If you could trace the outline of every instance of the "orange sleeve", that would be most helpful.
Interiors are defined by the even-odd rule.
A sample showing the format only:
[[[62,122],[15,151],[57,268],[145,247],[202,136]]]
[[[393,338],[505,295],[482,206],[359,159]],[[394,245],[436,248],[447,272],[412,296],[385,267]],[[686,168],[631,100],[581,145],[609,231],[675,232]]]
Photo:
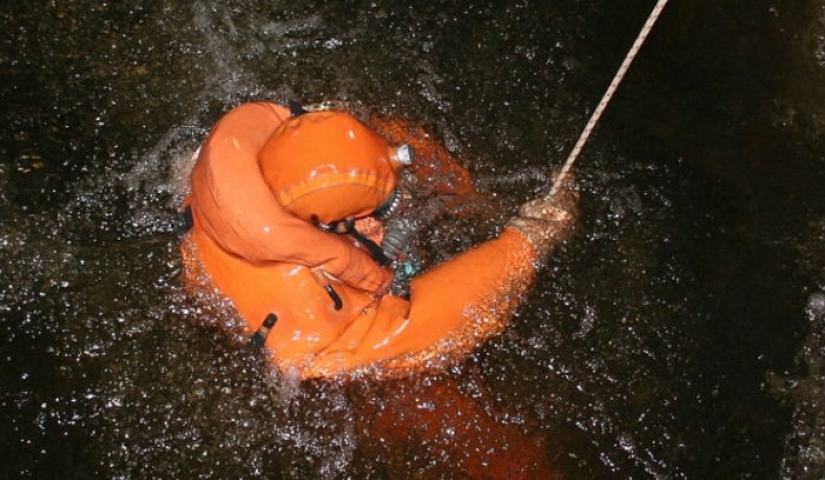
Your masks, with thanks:
[[[253,262],[290,262],[311,267],[322,267],[331,274],[356,288],[371,292],[381,291],[391,282],[392,272],[377,265],[367,253],[360,250],[347,240],[326,232],[288,213],[279,205],[263,179],[257,160],[257,153],[274,131],[289,115],[288,109],[269,103],[252,103],[239,106],[226,114],[214,127],[201,151],[191,177],[192,189],[190,200],[194,215],[204,230],[227,251]]]

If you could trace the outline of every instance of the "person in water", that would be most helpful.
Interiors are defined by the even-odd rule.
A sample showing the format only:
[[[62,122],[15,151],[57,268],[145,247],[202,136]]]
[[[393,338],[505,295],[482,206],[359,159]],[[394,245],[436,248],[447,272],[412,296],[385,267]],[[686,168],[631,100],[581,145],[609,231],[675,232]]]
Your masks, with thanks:
[[[411,371],[444,366],[464,357],[478,344],[504,328],[532,282],[541,263],[564,238],[575,218],[575,196],[569,188],[555,199],[539,198],[524,204],[496,237],[415,276],[403,294],[390,293],[397,266],[407,266],[404,234],[386,228],[405,196],[400,180],[403,170],[430,169],[428,176],[459,194],[473,190],[468,174],[451,160],[444,149],[402,121],[375,121],[373,127],[347,111],[325,110],[308,112],[293,104],[292,109],[264,101],[234,107],[217,122],[199,151],[191,177],[191,192],[185,204],[192,224],[182,243],[188,281],[194,285],[210,284],[233,302],[254,344],[267,346],[273,361],[282,372],[292,372],[301,378],[324,377],[371,369],[384,375],[403,375]]]

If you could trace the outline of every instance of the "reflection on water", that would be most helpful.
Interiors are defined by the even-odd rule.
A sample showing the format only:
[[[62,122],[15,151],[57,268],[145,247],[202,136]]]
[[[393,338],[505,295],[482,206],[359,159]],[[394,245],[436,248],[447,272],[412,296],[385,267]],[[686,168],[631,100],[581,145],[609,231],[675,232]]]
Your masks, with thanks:
[[[669,6],[576,168],[582,191],[582,218],[575,238],[548,265],[511,328],[450,371],[392,383],[296,382],[269,370],[234,334],[229,306],[185,294],[179,284],[175,209],[184,194],[189,157],[219,113],[240,102],[256,98],[347,101],[426,124],[468,166],[497,210],[469,223],[445,216],[431,247],[447,255],[491,234],[518,204],[544,188],[551,166],[559,166],[651,6],[533,4],[525,1],[499,7],[371,2],[343,7],[314,2],[230,3],[131,2],[35,6],[15,0],[0,17],[2,118],[8,127],[0,133],[0,413],[0,455],[4,477],[233,478],[454,478],[462,473],[494,472],[528,458],[569,478],[822,478],[821,405],[823,253],[823,86],[821,5],[752,3],[736,11],[709,1]]]

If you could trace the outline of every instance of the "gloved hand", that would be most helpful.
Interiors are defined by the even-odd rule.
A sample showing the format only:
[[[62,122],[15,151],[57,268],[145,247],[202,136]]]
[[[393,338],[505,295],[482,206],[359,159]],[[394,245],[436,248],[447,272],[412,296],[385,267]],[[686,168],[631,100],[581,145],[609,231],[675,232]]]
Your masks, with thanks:
[[[569,237],[578,214],[578,193],[573,186],[574,182],[570,174],[564,183],[552,197],[546,196],[536,198],[527,202],[520,207],[517,215],[508,222],[508,226],[519,229],[533,246],[539,258],[542,259],[549,253],[552,248]]]

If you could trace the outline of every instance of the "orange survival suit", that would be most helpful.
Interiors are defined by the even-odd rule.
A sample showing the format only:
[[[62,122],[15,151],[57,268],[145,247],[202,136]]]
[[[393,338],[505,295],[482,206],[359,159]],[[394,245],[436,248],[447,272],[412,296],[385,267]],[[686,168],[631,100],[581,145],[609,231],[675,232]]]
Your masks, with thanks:
[[[412,279],[409,299],[386,293],[394,273],[367,248],[380,244],[382,231],[370,217],[398,200],[398,171],[412,161],[406,146],[394,144],[351,115],[336,111],[296,112],[272,103],[259,102],[237,106],[217,122],[200,150],[191,178],[191,192],[187,202],[194,223],[181,245],[190,284],[210,283],[230,299],[245,321],[246,330],[267,346],[276,365],[303,378],[334,375],[377,366],[385,374],[443,365],[467,354],[477,343],[502,330],[534,276],[537,260],[547,249],[537,235],[529,235],[529,225],[512,221],[498,236]],[[343,230],[355,233],[355,237],[338,233]]]

